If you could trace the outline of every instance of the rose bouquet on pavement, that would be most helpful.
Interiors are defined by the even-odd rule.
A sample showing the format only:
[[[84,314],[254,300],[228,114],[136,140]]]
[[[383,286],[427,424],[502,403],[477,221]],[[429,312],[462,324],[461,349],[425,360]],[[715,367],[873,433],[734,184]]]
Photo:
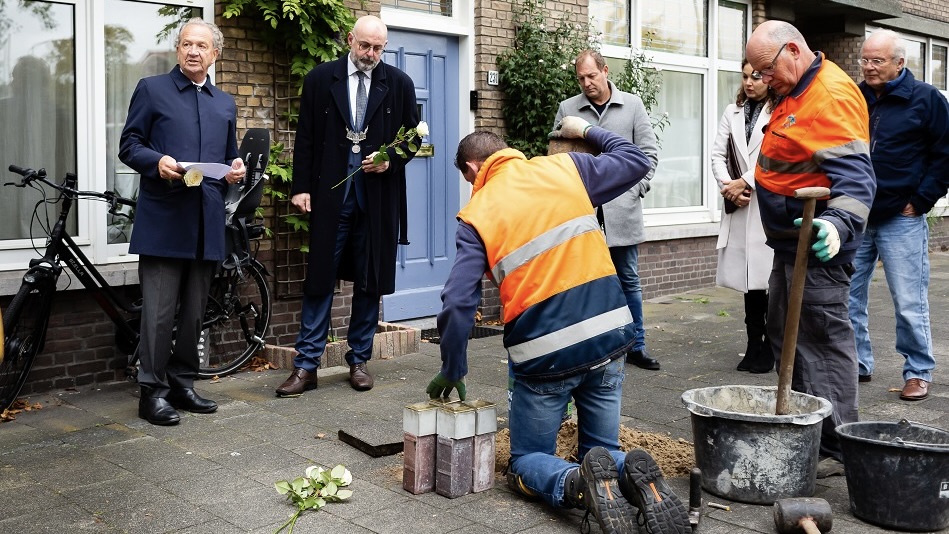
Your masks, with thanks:
[[[409,156],[400,145],[407,143],[408,150],[413,153],[417,151],[418,147],[415,143],[416,139],[419,141],[430,133],[426,121],[420,121],[416,127],[406,130],[404,126],[400,127],[394,140],[389,143],[380,147],[378,151],[370,154],[373,164],[380,164],[385,161],[390,161],[390,156],[387,150],[390,148],[394,148],[396,154],[404,159]],[[345,182],[362,169],[360,166],[342,180],[330,188],[334,189]]]

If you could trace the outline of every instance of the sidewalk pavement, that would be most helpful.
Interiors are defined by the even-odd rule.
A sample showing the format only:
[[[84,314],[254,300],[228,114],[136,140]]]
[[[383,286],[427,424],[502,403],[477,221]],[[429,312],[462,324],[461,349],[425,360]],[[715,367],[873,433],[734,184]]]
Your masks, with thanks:
[[[346,465],[354,475],[351,500],[301,514],[295,532],[382,533],[578,533],[582,516],[579,511],[558,511],[513,495],[499,477],[495,489],[450,500],[434,493],[415,496],[401,489],[402,455],[373,458],[336,439],[339,429],[367,428],[401,437],[402,407],[425,399],[425,387],[440,367],[438,346],[423,342],[420,352],[368,364],[377,379],[371,392],[356,393],[347,385],[348,369],[337,367],[320,371],[320,388],[295,399],[276,399],[273,392],[289,371],[242,372],[216,381],[198,382],[198,391],[219,403],[221,409],[210,415],[183,414],[180,426],[155,427],[137,417],[137,387],[128,383],[53,392],[28,399],[43,406],[0,426],[0,532],[265,533],[273,533],[296,509],[274,490],[274,481],[301,476],[308,465]],[[720,287],[649,300],[645,305],[648,349],[661,361],[662,371],[646,371],[627,365],[623,407],[624,425],[640,430],[663,433],[692,442],[690,415],[679,398],[688,389],[727,384],[776,385],[777,374],[755,375],[734,371],[745,342],[741,294]],[[860,384],[860,419],[894,421],[904,418],[949,430],[949,380],[939,367],[928,399],[913,403],[898,400],[903,359],[894,352],[894,322],[892,304],[879,269],[871,294],[871,331],[878,364],[872,382]],[[500,336],[471,340],[467,395],[498,403],[499,416],[506,416],[507,367]],[[705,507],[698,533],[774,532],[771,507],[736,503],[704,493],[706,501],[731,505],[731,512]],[[949,253],[932,253],[931,313],[936,360],[943,365],[949,350]],[[833,532],[843,534],[885,532],[852,517],[844,476],[819,480],[816,496],[829,500],[834,513]],[[668,479],[685,503],[688,498],[688,478]]]

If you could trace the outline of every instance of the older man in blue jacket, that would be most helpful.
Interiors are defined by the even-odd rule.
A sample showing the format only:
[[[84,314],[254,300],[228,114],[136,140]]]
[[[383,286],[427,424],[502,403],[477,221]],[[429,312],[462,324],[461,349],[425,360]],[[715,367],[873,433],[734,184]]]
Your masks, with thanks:
[[[905,49],[898,34],[890,30],[877,30],[864,43],[860,60],[865,80],[859,86],[869,106],[870,154],[877,181],[877,191],[870,209],[866,233],[855,258],[849,305],[850,317],[855,331],[860,382],[869,382],[875,367],[868,329],[868,307],[869,287],[877,260],[882,260],[897,319],[895,350],[905,358],[901,399],[911,401],[927,398],[935,364],[932,345],[928,299],[929,273],[928,246],[928,227],[925,215],[946,192],[949,185],[949,107],[945,98],[935,87],[915,79],[905,62]]]
[[[131,237],[130,252],[139,254],[139,275],[143,296],[138,379],[141,389],[139,416],[155,425],[174,425],[180,421],[176,408],[198,413],[213,413],[218,405],[197,395],[192,386],[199,367],[197,348],[211,278],[217,262],[224,259],[224,195],[227,184],[241,180],[246,170],[238,154],[236,138],[236,106],[233,98],[212,85],[207,74],[223,47],[223,35],[214,24],[194,17],[181,28],[176,45],[178,64],[170,73],[141,79],[132,96],[126,124],[121,137],[119,158],[141,176],[135,223]],[[223,180],[205,178],[195,188],[184,185],[185,170],[178,162],[224,163],[232,165]],[[171,336],[177,325],[174,346]]]

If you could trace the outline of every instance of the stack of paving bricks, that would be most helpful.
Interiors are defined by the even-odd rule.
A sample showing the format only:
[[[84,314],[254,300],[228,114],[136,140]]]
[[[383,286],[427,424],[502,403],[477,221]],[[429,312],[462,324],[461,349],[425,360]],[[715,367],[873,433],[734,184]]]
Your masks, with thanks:
[[[403,413],[404,447],[403,488],[416,495],[432,491],[450,498],[455,498],[474,492],[480,492],[494,487],[495,435],[497,429],[496,408],[494,404],[483,400],[461,401],[433,400],[405,406]]]

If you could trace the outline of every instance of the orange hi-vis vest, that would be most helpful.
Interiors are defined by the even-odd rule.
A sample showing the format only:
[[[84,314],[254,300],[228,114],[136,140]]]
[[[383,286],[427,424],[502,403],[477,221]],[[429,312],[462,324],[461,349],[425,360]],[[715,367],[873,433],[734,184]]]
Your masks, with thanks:
[[[804,187],[831,187],[831,182],[818,165],[822,161],[866,151],[869,141],[867,109],[862,96],[852,79],[835,64],[825,60],[811,83],[798,95],[790,95],[782,99],[773,112],[763,140],[755,174],[756,183],[777,194],[793,197],[795,190]],[[854,119],[862,114],[862,120]]]
[[[484,163],[475,181],[472,199],[457,216],[476,230],[485,245],[490,277],[499,287],[505,325],[505,341],[515,375],[547,378],[572,374],[607,361],[632,341],[631,316],[592,205],[575,164],[568,154],[527,159],[517,150],[505,149],[494,154]]]

